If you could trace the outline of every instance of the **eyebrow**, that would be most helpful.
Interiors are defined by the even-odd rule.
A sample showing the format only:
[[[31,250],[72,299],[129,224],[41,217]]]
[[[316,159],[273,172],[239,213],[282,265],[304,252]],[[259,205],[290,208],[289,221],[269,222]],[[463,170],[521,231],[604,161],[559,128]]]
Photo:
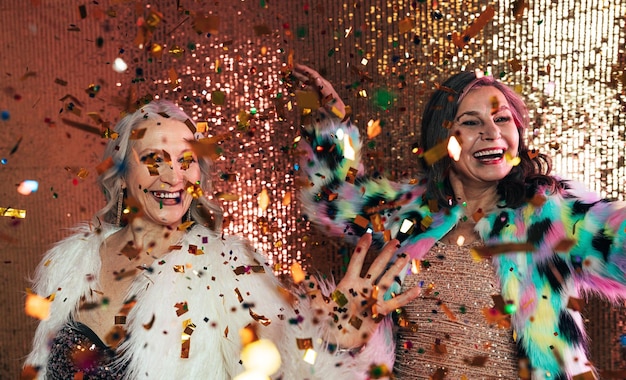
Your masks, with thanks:
[[[476,116],[480,113],[476,111],[467,111],[459,115],[455,118],[455,121],[457,121],[463,116]],[[500,112],[504,110],[507,110],[511,112],[513,111],[506,105],[501,105],[494,113],[492,109],[492,111],[491,115]]]

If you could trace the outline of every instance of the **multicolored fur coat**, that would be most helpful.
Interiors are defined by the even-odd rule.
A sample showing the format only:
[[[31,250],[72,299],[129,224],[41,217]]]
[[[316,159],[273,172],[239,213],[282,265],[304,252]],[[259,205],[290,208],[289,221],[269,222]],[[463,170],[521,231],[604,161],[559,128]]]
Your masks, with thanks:
[[[520,361],[527,369],[519,371],[522,377],[537,379],[570,379],[584,373],[592,375],[596,372],[586,358],[586,334],[577,301],[582,292],[593,293],[612,301],[626,298],[626,204],[602,200],[573,183],[562,180],[562,189],[554,195],[539,189],[533,200],[516,209],[500,208],[482,218],[475,227],[487,247],[500,248],[506,243],[530,243],[528,247],[492,256],[501,285],[503,300],[515,308],[511,320]],[[367,176],[360,161],[361,145],[358,129],[350,123],[335,123],[331,120],[325,120],[305,130],[307,158],[301,166],[311,185],[301,193],[306,216],[326,233],[352,240],[370,230],[380,247],[391,238],[398,238],[403,244],[398,253],[405,252],[415,259],[422,259],[433,245],[453,228],[464,214],[461,205],[433,212],[423,197],[425,188],[418,183],[395,183],[381,176]]]
[[[356,355],[346,352],[329,352],[325,340],[338,331],[331,327],[330,316],[315,315],[307,297],[296,297],[297,303],[288,302],[284,291],[261,255],[243,238],[222,236],[197,224],[190,229],[177,248],[155,261],[150,270],[142,271],[129,291],[129,298],[136,302],[128,315],[126,324],[127,338],[119,348],[119,364],[127,364],[126,378],[173,379],[179,378],[200,379],[231,379],[244,370],[240,358],[241,345],[239,331],[250,324],[257,326],[258,337],[272,340],[281,354],[282,366],[273,378],[292,379],[366,379],[370,365],[386,364],[390,368],[393,362],[393,353],[380,335],[374,335],[367,345]],[[85,224],[75,229],[73,235],[56,244],[44,257],[36,272],[33,290],[44,298],[56,294],[50,305],[50,317],[40,322],[36,331],[32,350],[25,364],[39,369],[38,378],[45,379],[51,341],[62,327],[77,315],[81,301],[98,302],[93,291],[97,290],[101,265],[100,248],[107,236],[117,231],[117,227],[105,226],[97,229]],[[302,360],[304,352],[299,346],[297,338],[304,340],[310,339],[317,356],[314,366]],[[189,338],[188,357],[182,358],[182,337]]]

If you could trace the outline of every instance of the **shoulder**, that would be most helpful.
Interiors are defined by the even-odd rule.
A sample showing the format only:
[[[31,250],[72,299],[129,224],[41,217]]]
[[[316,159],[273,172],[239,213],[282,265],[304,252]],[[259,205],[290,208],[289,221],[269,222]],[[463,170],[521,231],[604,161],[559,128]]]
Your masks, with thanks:
[[[70,229],[71,234],[53,245],[44,255],[36,270],[35,274],[32,280],[35,292],[43,296],[47,296],[58,287],[60,283],[66,282],[76,277],[77,272],[84,275],[94,272],[99,265],[99,246],[104,239],[116,229],[110,226],[97,227],[84,223]]]

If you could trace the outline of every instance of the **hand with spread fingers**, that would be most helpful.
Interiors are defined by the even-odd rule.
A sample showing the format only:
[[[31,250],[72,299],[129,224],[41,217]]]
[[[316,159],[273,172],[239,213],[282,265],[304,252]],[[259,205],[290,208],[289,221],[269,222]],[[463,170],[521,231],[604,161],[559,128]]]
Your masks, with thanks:
[[[406,267],[409,262],[409,257],[404,254],[397,255],[396,260],[392,262],[395,252],[399,245],[398,240],[392,240],[386,244],[368,269],[365,275],[361,276],[364,261],[372,240],[371,234],[365,234],[359,240],[351,258],[346,274],[332,293],[327,297],[315,297],[313,303],[316,307],[333,316],[336,330],[329,334],[334,341],[329,343],[337,344],[340,348],[354,348],[359,347],[366,343],[376,329],[379,322],[386,316],[408,303],[420,294],[420,287],[415,287],[388,300],[384,299],[385,294],[395,281],[399,281],[399,275]]]

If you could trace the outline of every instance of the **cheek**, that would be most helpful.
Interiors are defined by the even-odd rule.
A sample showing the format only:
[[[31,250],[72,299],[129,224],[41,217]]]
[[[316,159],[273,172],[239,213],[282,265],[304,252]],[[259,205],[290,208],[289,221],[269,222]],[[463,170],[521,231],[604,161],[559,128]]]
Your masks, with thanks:
[[[144,165],[133,165],[129,166],[126,174],[126,180],[129,187],[137,188],[144,187],[148,184],[152,182],[154,177],[150,175],[148,168]]]

